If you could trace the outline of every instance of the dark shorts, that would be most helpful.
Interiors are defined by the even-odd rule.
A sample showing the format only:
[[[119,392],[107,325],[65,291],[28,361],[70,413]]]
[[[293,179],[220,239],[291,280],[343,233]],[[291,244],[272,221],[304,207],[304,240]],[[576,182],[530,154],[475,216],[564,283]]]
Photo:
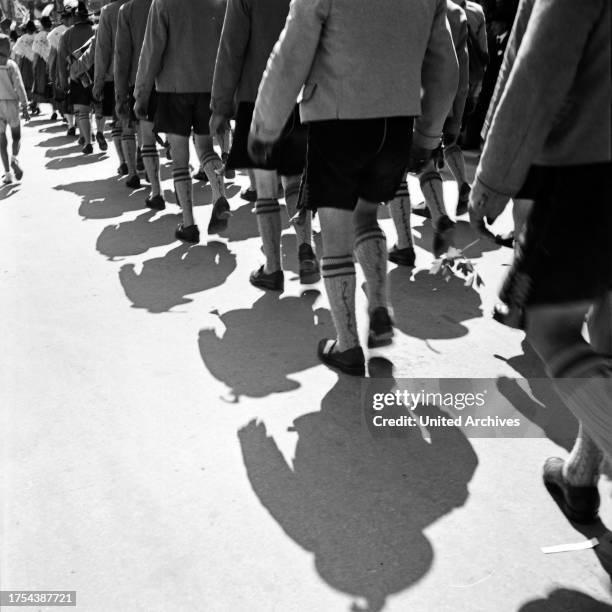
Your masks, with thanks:
[[[92,102],[92,98],[91,87],[84,87],[80,81],[72,80],[71,79],[70,84],[69,101],[71,105],[91,106]]]
[[[154,88],[151,92],[148,103],[146,118],[146,120],[150,122],[154,122],[157,108],[158,93]],[[134,88],[133,85],[130,89],[128,97],[128,104],[130,111],[130,117],[131,121],[137,122],[139,120],[134,113],[135,98],[134,97]]]
[[[282,176],[302,175],[306,160],[307,136],[307,129],[300,121],[298,105],[295,107],[283,130],[281,137],[275,144],[266,165],[259,165],[253,162],[248,153],[248,139],[254,108],[254,103],[248,102],[241,102],[238,107],[235,128],[232,145],[227,164],[228,168],[240,169],[251,168],[257,168],[267,170],[275,170]]]
[[[612,289],[612,163],[552,168],[536,167],[532,168],[523,188],[517,197],[535,200],[523,234],[519,239],[518,252],[500,293],[500,298],[516,316],[514,320],[524,322],[524,309],[529,306],[559,304],[583,301],[594,301]]]
[[[110,81],[111,82],[105,82],[103,91],[102,106],[102,116],[109,118],[110,117],[115,117],[115,91],[114,82]]]
[[[155,116],[155,131],[163,133],[181,135],[186,137],[190,136],[192,130],[197,135],[209,135],[210,106],[211,98],[210,93],[176,93],[158,92],[157,108]]]
[[[336,120],[312,122],[308,126],[307,162],[302,182],[300,205],[313,211],[324,206],[353,211],[359,198],[372,202],[385,202],[392,199],[405,176],[409,158],[412,137],[413,123],[412,116],[361,120]]]

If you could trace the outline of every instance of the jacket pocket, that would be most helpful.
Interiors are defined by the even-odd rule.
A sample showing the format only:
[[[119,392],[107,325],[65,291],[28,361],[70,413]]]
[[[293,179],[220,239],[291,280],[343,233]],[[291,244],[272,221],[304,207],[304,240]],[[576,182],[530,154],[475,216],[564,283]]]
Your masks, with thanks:
[[[317,83],[306,83],[303,87],[297,100],[298,104],[307,101],[311,99],[317,87]]]

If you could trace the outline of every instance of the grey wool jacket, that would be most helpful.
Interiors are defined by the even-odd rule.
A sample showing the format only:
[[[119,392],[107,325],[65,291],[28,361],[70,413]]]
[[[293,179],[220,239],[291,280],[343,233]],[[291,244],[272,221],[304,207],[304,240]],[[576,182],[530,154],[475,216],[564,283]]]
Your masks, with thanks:
[[[134,95],[137,101],[147,101],[154,86],[159,93],[211,93],[214,69],[226,5],[226,0],[153,0],[149,13],[136,79]]]
[[[263,75],[270,54],[284,27],[289,8],[290,0],[228,0],[227,6],[214,74],[211,106],[213,111],[228,118],[233,115],[234,102],[255,102],[259,84]]]
[[[511,197],[520,191],[532,165],[556,167],[611,162],[611,101],[612,97],[611,68],[611,0],[523,0],[507,51],[505,71],[500,75],[504,88],[499,88],[493,102],[494,110],[476,177],[479,189]]]
[[[444,121],[449,113],[458,86],[458,64],[446,16],[447,0],[292,0],[286,25],[271,55],[259,89],[251,131],[263,141],[273,141],[279,136],[300,92],[300,111],[303,122],[336,119],[344,120],[416,115],[414,141],[421,146],[435,149],[440,139]]]
[[[94,61],[94,81],[95,85],[101,88],[105,82],[111,82],[114,80],[113,61],[118,17],[121,6],[125,4],[126,0],[114,0],[102,8],[98,25],[96,32],[96,41]]]
[[[148,16],[152,0],[129,0],[121,8],[119,12],[115,45],[114,64],[115,93],[118,101],[126,99],[130,90],[135,84],[141,50],[143,45]]]

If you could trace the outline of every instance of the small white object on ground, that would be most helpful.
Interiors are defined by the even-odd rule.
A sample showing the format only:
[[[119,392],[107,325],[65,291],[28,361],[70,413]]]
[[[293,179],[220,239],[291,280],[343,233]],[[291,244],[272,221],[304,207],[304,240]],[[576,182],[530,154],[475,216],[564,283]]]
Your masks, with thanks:
[[[583,550],[593,548],[599,544],[598,538],[591,538],[593,539],[582,541],[582,542],[543,547],[541,549],[544,554],[548,554],[565,552]]]

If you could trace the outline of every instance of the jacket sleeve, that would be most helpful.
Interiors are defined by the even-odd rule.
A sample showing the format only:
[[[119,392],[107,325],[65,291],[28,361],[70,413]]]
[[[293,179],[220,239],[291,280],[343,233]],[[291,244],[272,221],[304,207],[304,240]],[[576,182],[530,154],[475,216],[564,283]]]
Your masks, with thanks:
[[[212,90],[211,108],[214,113],[230,118],[233,114],[234,108],[234,96],[242,73],[246,50],[250,36],[250,18],[247,0],[228,0],[215,67]]]
[[[65,90],[68,86],[68,68],[67,64],[69,53],[68,43],[70,30],[67,30],[61,37],[58,49],[57,60],[57,73],[60,87]]]
[[[168,35],[168,23],[162,0],[153,0],[148,17],[142,50],[140,56],[135,86],[134,96],[136,101],[147,102],[154,87],[155,80],[161,69],[163,57],[167,43]]]
[[[262,141],[271,142],[278,138],[296,102],[298,95],[310,72],[322,31],[330,9],[330,0],[291,0],[289,14],[284,28],[271,54],[259,88],[250,131]]]
[[[96,40],[94,60],[94,87],[101,89],[103,88],[106,76],[111,66],[113,53],[111,27],[109,13],[108,11],[103,10],[101,14],[99,23],[96,34]]]
[[[519,47],[524,36],[533,8],[535,0],[521,0],[511,34],[507,44],[502,64],[498,76],[494,91],[481,132],[482,141],[486,140],[494,113],[499,103],[502,94],[505,89],[509,74],[515,61]]]
[[[459,70],[459,81],[457,91],[453,102],[451,115],[445,124],[445,132],[454,136],[458,136],[461,126],[466,101],[469,89],[469,56],[467,42],[468,32],[467,21],[465,18],[461,20],[460,34],[455,46],[455,50],[457,55]]]
[[[14,62],[9,63],[9,73],[12,84],[21,104],[24,106],[26,106],[28,102],[26,93],[22,77],[18,68]]]
[[[128,16],[128,9],[125,5],[120,8],[118,19],[115,43],[114,56],[114,71],[115,93],[117,100],[122,100],[127,97],[129,89],[129,80],[134,50],[132,44],[132,39],[129,27]]]
[[[477,172],[477,179],[486,190],[511,197],[519,191],[536,156],[540,154],[572,84],[592,27],[600,17],[603,4],[609,0],[582,2],[571,0],[538,0],[535,5],[506,86],[494,115]]]
[[[94,59],[97,46],[97,31],[90,41],[86,50],[76,59],[70,63],[69,73],[71,79],[75,80],[88,71],[94,64]]]
[[[446,15],[446,0],[438,0],[431,32],[422,67],[421,85],[422,89],[421,103],[422,107],[422,115],[415,120],[414,137],[414,144],[429,149],[434,149],[438,146],[442,133],[443,125],[450,111],[457,90],[459,77],[458,63]]]

